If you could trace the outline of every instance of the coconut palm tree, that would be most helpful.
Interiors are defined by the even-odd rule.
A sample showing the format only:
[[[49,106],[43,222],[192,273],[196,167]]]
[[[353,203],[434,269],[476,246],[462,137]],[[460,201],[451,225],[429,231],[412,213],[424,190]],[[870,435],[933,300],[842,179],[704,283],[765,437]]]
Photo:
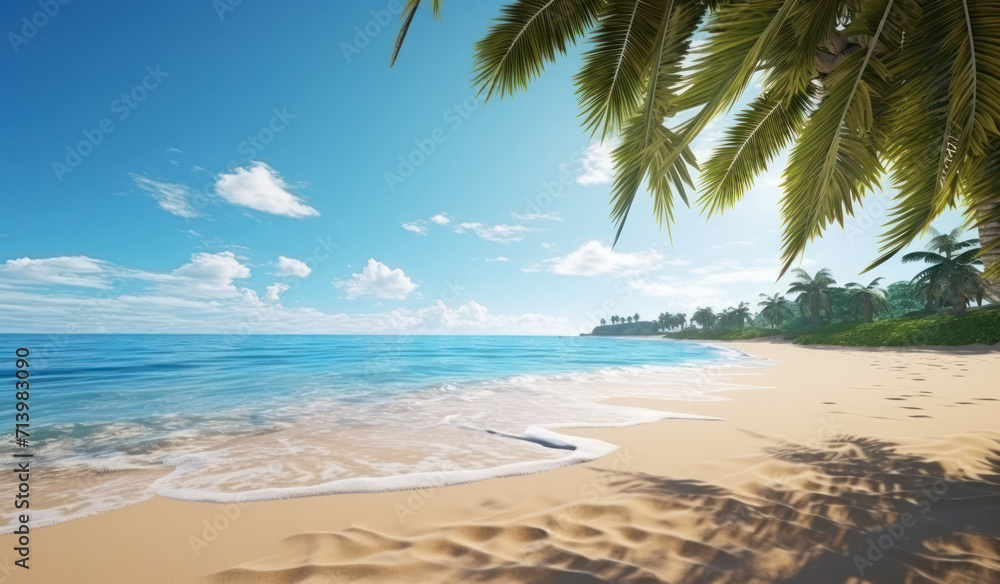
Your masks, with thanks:
[[[601,317],[600,322],[601,326],[605,326],[607,322],[606,319],[602,318]]]
[[[613,153],[612,215],[617,225],[617,240],[639,189],[646,183],[657,219],[670,226],[678,198],[688,205],[687,190],[695,188],[692,172],[700,169],[690,146],[711,121],[734,106],[756,76],[762,88],[749,105],[735,116],[719,146],[702,166],[699,204],[710,217],[737,205],[780,151],[791,145],[784,176],[782,201],[784,273],[812,239],[859,208],[864,194],[888,177],[898,193],[875,265],[898,253],[950,205],[961,206],[982,231],[984,250],[1000,244],[1000,130],[1000,3],[995,0],[640,0],[512,0],[500,9],[500,15],[475,47],[474,84],[487,100],[518,94],[573,45],[589,35],[589,44],[575,82],[583,126],[590,134],[619,142]],[[421,0],[407,0],[392,57],[393,63]],[[440,15],[441,0],[429,0],[435,18]],[[1000,261],[990,266],[991,276],[1000,275]]]
[[[640,318],[640,317],[639,313],[635,313],[633,316],[633,322],[639,322]]]
[[[731,320],[731,325],[739,330],[743,329],[745,323],[752,322],[753,318],[751,313],[749,304],[745,302],[740,302],[738,306],[730,309],[729,316]]]
[[[631,324],[632,322],[632,318],[631,316],[627,316],[627,323]]]
[[[884,278],[879,277],[872,281],[866,286],[853,282],[846,284],[849,297],[849,309],[853,315],[863,314],[866,323],[872,323],[878,311],[889,312],[886,296],[886,291],[878,285]]]
[[[799,269],[792,270],[797,278],[788,289],[788,294],[799,294],[795,300],[799,307],[802,315],[810,318],[813,326],[818,327],[822,323],[821,316],[824,312],[828,314],[832,313],[832,301],[827,290],[830,286],[836,283],[829,269],[823,268],[817,272],[815,276],[810,276],[806,271]]]
[[[792,312],[789,306],[789,301],[783,296],[777,293],[770,296],[762,293],[758,296],[765,299],[757,304],[762,307],[760,314],[765,321],[768,322],[772,329],[776,329],[780,332],[784,319],[792,317]]]
[[[951,304],[957,316],[964,316],[967,304],[974,300],[981,304],[983,297],[990,292],[986,283],[982,280],[980,271],[975,267],[983,263],[976,258],[980,251],[976,239],[960,240],[963,229],[957,228],[945,235],[931,229],[932,238],[927,247],[928,251],[914,252],[904,255],[902,259],[904,263],[920,261],[931,264],[912,279],[913,283],[924,288],[929,299],[942,305]]]
[[[683,330],[687,322],[687,315],[683,313],[678,313],[674,315],[676,324]]]
[[[709,307],[698,307],[691,317],[691,322],[697,324],[706,330],[710,329],[715,325],[717,318],[713,310]]]

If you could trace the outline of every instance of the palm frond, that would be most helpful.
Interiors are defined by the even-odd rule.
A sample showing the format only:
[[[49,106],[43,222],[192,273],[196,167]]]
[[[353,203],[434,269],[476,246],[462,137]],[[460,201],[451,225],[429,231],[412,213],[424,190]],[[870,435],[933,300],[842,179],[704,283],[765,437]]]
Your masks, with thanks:
[[[511,95],[526,88],[530,81],[542,73],[546,64],[554,62],[558,55],[564,55],[582,34],[592,27],[605,6],[604,0],[518,0],[501,8],[501,13],[496,22],[476,45],[473,84],[486,93],[487,100],[495,94],[501,97]]]
[[[900,69],[914,72],[899,90],[901,94],[895,117],[900,122],[895,144],[888,150],[895,163],[894,181],[900,190],[888,229],[883,237],[882,254],[868,269],[877,266],[901,250],[918,236],[947,208],[957,203],[962,184],[982,178],[979,169],[990,151],[989,143],[999,135],[1000,105],[996,100],[997,80],[1000,76],[1000,48],[995,40],[1000,24],[1000,3],[987,0],[957,0],[930,3],[898,65]]]
[[[421,0],[408,0],[401,15],[403,22],[395,40],[390,62],[390,68],[393,66],[398,56],[415,14]]]
[[[613,207],[612,216],[618,224],[615,242],[620,235],[636,192],[648,168],[652,178],[650,188],[654,198],[654,213],[658,222],[669,226],[672,219],[673,196],[669,187],[673,184],[686,204],[687,200],[683,188],[687,165],[697,167],[697,163],[689,147],[692,140],[717,114],[731,106],[742,94],[756,68],[757,59],[771,42],[797,0],[784,0],[762,33],[752,44],[749,53],[743,55],[741,63],[733,77],[725,80],[700,111],[683,124],[680,133],[662,127],[662,119],[677,108],[677,100],[669,100],[679,83],[665,83],[656,71],[666,57],[669,69],[676,72],[686,51],[702,13],[691,5],[673,8],[673,0],[667,4],[673,10],[683,11],[689,14],[687,27],[673,25],[683,33],[671,30],[669,10],[660,29],[665,41],[671,39],[683,44],[683,51],[654,52],[654,71],[650,78],[650,95],[645,104],[647,112],[632,120],[639,125],[646,124],[645,128],[626,130],[621,149],[622,156],[616,157],[617,176],[612,195]],[[629,142],[638,137],[647,137],[655,133],[660,135],[656,142],[641,141]],[[649,115],[650,106],[656,106],[655,115]]]
[[[591,47],[584,55],[584,65],[575,78],[581,113],[585,117],[584,126],[593,133],[600,130],[602,139],[608,134],[617,131],[635,112],[641,103],[652,52],[657,39],[658,10],[656,4],[641,0],[610,0],[590,41]]]
[[[778,152],[782,150],[801,128],[811,97],[814,92],[813,86],[808,86],[805,91],[780,97],[770,93],[759,96],[747,108],[736,116],[735,123],[728,131],[722,144],[702,167],[701,195],[699,203],[709,217],[733,207],[752,188],[755,177],[765,171],[768,164]]]
[[[701,14],[695,6],[674,6],[680,2],[669,0],[661,13],[647,83],[647,92],[640,110],[636,112],[623,128],[621,144],[611,154],[617,170],[612,189],[612,216],[617,224],[615,244],[620,236],[634,198],[646,175],[650,177],[648,188],[654,200],[654,214],[659,222],[669,225],[672,219],[674,189],[686,201],[685,186],[695,188],[687,166],[698,168],[693,154],[688,147],[681,148],[680,160],[670,155],[681,138],[663,125],[664,116],[678,81],[681,64],[688,50]]]
[[[891,75],[875,54],[881,32],[893,6],[893,0],[889,0],[874,35],[867,40],[867,52],[858,51],[849,56],[825,80],[822,101],[803,130],[791,154],[785,175],[782,215],[784,227],[782,275],[803,252],[808,243],[821,234],[828,224],[835,221],[843,225],[845,215],[853,214],[853,206],[860,202],[866,192],[876,186],[882,170],[875,145],[871,144],[871,131],[873,123],[872,102],[876,86]]]

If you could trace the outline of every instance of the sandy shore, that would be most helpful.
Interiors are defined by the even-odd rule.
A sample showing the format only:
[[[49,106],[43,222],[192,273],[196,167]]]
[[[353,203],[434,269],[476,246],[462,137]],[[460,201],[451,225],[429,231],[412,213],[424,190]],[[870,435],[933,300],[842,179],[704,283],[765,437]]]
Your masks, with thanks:
[[[725,418],[721,421],[670,420],[626,428],[576,430],[572,433],[621,445],[617,452],[598,461],[539,474],[420,491],[323,497],[227,506],[155,498],[120,510],[32,531],[30,572],[14,567],[13,536],[2,536],[0,582],[148,583],[435,582],[811,583],[1000,583],[1000,350],[985,347],[927,348],[904,350],[801,347],[783,343],[751,341],[725,344],[777,362],[776,367],[710,372],[719,379],[762,387],[727,393],[728,401],[706,402],[619,400],[614,403]]]

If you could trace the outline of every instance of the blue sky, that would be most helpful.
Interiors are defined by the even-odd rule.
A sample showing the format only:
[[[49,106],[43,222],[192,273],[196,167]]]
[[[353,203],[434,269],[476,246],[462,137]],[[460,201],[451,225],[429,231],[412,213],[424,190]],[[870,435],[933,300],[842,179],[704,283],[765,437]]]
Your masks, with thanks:
[[[45,1],[3,4],[0,13],[5,42],[0,57],[8,88],[1,97],[5,115],[0,227],[0,329],[12,332],[226,332],[578,333],[610,314],[653,316],[711,304],[717,309],[788,287],[778,275],[780,160],[736,210],[706,223],[696,210],[680,210],[670,239],[653,221],[649,197],[641,197],[613,254],[609,205],[609,145],[591,142],[581,130],[572,85],[580,48],[548,70],[525,94],[483,105],[470,86],[473,47],[498,9],[491,2],[448,2],[441,22],[420,11],[394,69],[387,66],[398,23],[394,2],[337,2],[180,1],[169,3]],[[885,196],[870,201],[865,212],[811,247],[801,265],[810,271],[829,266],[838,280],[909,279],[916,269],[894,260],[873,274],[857,275],[876,254],[876,237],[886,214]],[[694,146],[700,157],[706,156],[728,120],[718,119]],[[951,212],[937,226],[947,230],[960,222]]]

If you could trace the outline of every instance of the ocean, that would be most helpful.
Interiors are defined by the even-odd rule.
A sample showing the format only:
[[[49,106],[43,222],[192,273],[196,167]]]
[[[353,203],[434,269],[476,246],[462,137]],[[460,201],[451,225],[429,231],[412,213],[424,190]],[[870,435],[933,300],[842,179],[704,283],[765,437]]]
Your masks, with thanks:
[[[759,360],[723,347],[653,338],[498,336],[249,335],[0,335],[0,376],[15,382],[15,349],[27,347],[30,376],[30,435],[27,449],[14,444],[14,400],[6,398],[9,440],[0,440],[0,459],[12,460],[15,452],[32,452],[32,523],[36,526],[91,515],[158,496],[224,503],[339,493],[421,488],[536,472],[598,458],[616,449],[613,444],[559,434],[559,428],[630,425],[686,415],[600,404],[611,397],[649,397],[683,401],[721,399],[717,392],[741,387],[718,379],[724,367],[762,365]],[[0,473],[0,492],[16,487],[12,473]],[[0,525],[14,521],[13,508],[0,510]]]

